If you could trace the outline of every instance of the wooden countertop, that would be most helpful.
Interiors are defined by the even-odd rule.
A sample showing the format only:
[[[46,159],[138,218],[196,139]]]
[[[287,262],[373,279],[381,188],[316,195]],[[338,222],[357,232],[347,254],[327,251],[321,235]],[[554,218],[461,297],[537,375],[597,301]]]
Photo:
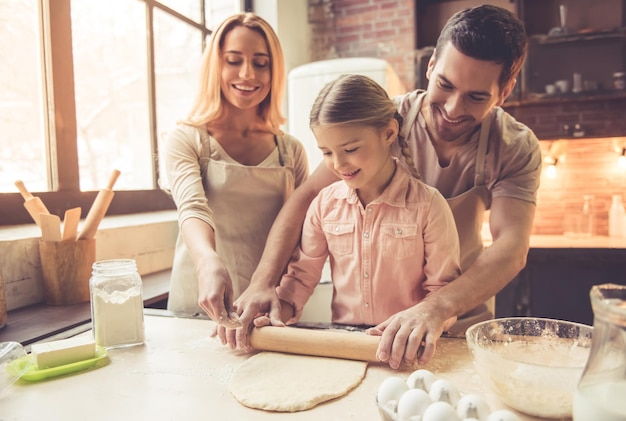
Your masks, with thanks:
[[[530,248],[564,248],[568,249],[575,248],[612,249],[626,249],[626,238],[620,238],[604,236],[576,237],[571,237],[563,235],[532,235],[530,239]]]
[[[532,235],[530,238],[530,249],[615,249],[626,250],[626,238],[618,238],[605,236],[573,237],[562,235]],[[483,244],[488,247],[492,241],[490,236],[485,235],[483,238]]]
[[[167,312],[148,310],[146,317],[146,343],[142,346],[108,351],[110,361],[106,366],[44,381],[31,383],[20,380],[0,394],[0,404],[3,419],[19,421],[36,419],[57,420],[79,419],[100,420],[125,419],[178,420],[246,420],[255,421],[285,419],[290,420],[344,420],[381,421],[375,402],[376,391],[381,382],[389,376],[396,375],[407,378],[411,371],[394,371],[383,365],[369,364],[364,381],[346,396],[317,406],[307,411],[292,413],[275,413],[249,409],[239,404],[228,391],[228,382],[235,371],[250,355],[231,351],[208,335],[213,322],[207,320],[161,317]],[[464,393],[476,393],[482,395],[490,404],[492,410],[506,408],[484,386],[474,368],[464,339],[441,338],[435,358],[425,368],[451,381]],[[523,420],[538,420],[520,414]]]
[[[59,339],[90,329],[91,315],[90,303],[86,302],[72,305],[54,306],[42,302],[31,306],[9,311],[7,325],[0,329],[0,342],[12,341],[20,343],[25,346],[37,341]],[[149,307],[157,305],[167,300],[169,292],[170,271],[166,270],[142,276],[144,306]]]

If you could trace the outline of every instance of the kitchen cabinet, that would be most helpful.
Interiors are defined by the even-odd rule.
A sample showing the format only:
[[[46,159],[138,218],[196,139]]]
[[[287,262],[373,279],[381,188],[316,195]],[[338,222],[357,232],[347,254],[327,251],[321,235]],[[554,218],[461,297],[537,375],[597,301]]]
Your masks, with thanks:
[[[615,89],[613,73],[626,71],[626,0],[595,0],[591,8],[588,0],[492,0],[487,3],[506,8],[517,14],[524,23],[529,37],[528,56],[516,86],[506,102],[513,106],[531,103],[552,103],[577,101],[592,102],[626,98],[626,90]],[[426,88],[427,82],[424,76],[426,64],[437,38],[447,19],[454,13],[467,7],[475,6],[484,2],[469,0],[418,1],[417,16],[416,88]],[[566,80],[568,85],[566,92],[546,93],[546,86],[561,80]],[[574,73],[580,74],[580,90],[574,91]],[[564,13],[561,19],[561,9]]]
[[[514,280],[496,296],[496,317],[527,316],[553,318],[593,325],[593,316],[589,295],[592,285],[607,283],[626,284],[626,248],[579,248],[575,246],[566,248],[531,248],[528,254],[527,265]]]
[[[518,0],[518,14],[525,24],[529,38],[528,56],[522,74],[521,102],[561,99],[569,101],[590,101],[615,97],[626,97],[626,90],[615,88],[613,74],[626,70],[626,38],[624,13],[626,9],[624,0],[597,0],[591,9],[586,0]],[[552,85],[561,80],[567,81],[565,90],[560,90],[557,86],[554,92],[548,92],[547,86]],[[575,83],[575,74],[579,75],[579,84]]]

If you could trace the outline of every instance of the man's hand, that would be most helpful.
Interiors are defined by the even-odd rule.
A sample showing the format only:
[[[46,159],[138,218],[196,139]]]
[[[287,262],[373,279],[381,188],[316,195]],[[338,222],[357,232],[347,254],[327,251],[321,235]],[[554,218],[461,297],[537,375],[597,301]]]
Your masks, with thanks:
[[[372,328],[368,329],[367,333],[371,335],[380,335],[381,339],[377,351],[377,357],[380,361],[388,363],[391,368],[397,369],[403,364],[412,366],[417,357],[419,365],[425,365],[435,353],[437,341],[445,329],[450,327],[456,318],[444,319],[442,314],[431,308],[426,300],[394,315],[382,323]]]

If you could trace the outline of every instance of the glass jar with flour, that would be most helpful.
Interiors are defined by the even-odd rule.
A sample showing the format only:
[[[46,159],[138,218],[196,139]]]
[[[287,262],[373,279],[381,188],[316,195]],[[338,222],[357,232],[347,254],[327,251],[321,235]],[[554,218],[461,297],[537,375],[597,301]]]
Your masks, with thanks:
[[[142,281],[136,267],[136,262],[131,259],[114,259],[95,262],[92,267],[92,275],[90,282],[91,313],[94,338],[97,345],[107,348],[127,347],[142,344],[145,338],[144,329],[142,288]]]

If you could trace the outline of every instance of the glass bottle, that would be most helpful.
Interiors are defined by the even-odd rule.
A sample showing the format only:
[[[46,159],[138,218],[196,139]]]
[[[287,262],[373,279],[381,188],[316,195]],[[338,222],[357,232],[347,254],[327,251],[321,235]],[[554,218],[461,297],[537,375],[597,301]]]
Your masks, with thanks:
[[[614,72],[613,75],[613,83],[614,89],[619,90],[625,90],[626,88],[626,72]]]
[[[594,316],[592,342],[589,357],[576,391],[573,402],[573,421],[599,420],[608,421],[626,421],[626,353],[626,285],[608,284],[592,286],[590,295]]]
[[[107,348],[114,348],[125,347],[142,344],[145,338],[144,329],[142,288],[142,280],[137,270],[135,260],[129,259],[114,259],[95,262],[92,266],[92,275],[90,282],[91,313],[94,338],[97,345]]]
[[[622,227],[625,214],[624,207],[622,203],[622,196],[619,194],[614,194],[612,197],[612,203],[609,212],[609,237],[622,237],[623,233],[623,227]]]
[[[594,195],[584,195],[583,198],[582,219],[581,226],[581,236],[587,237],[595,235],[595,220]]]

